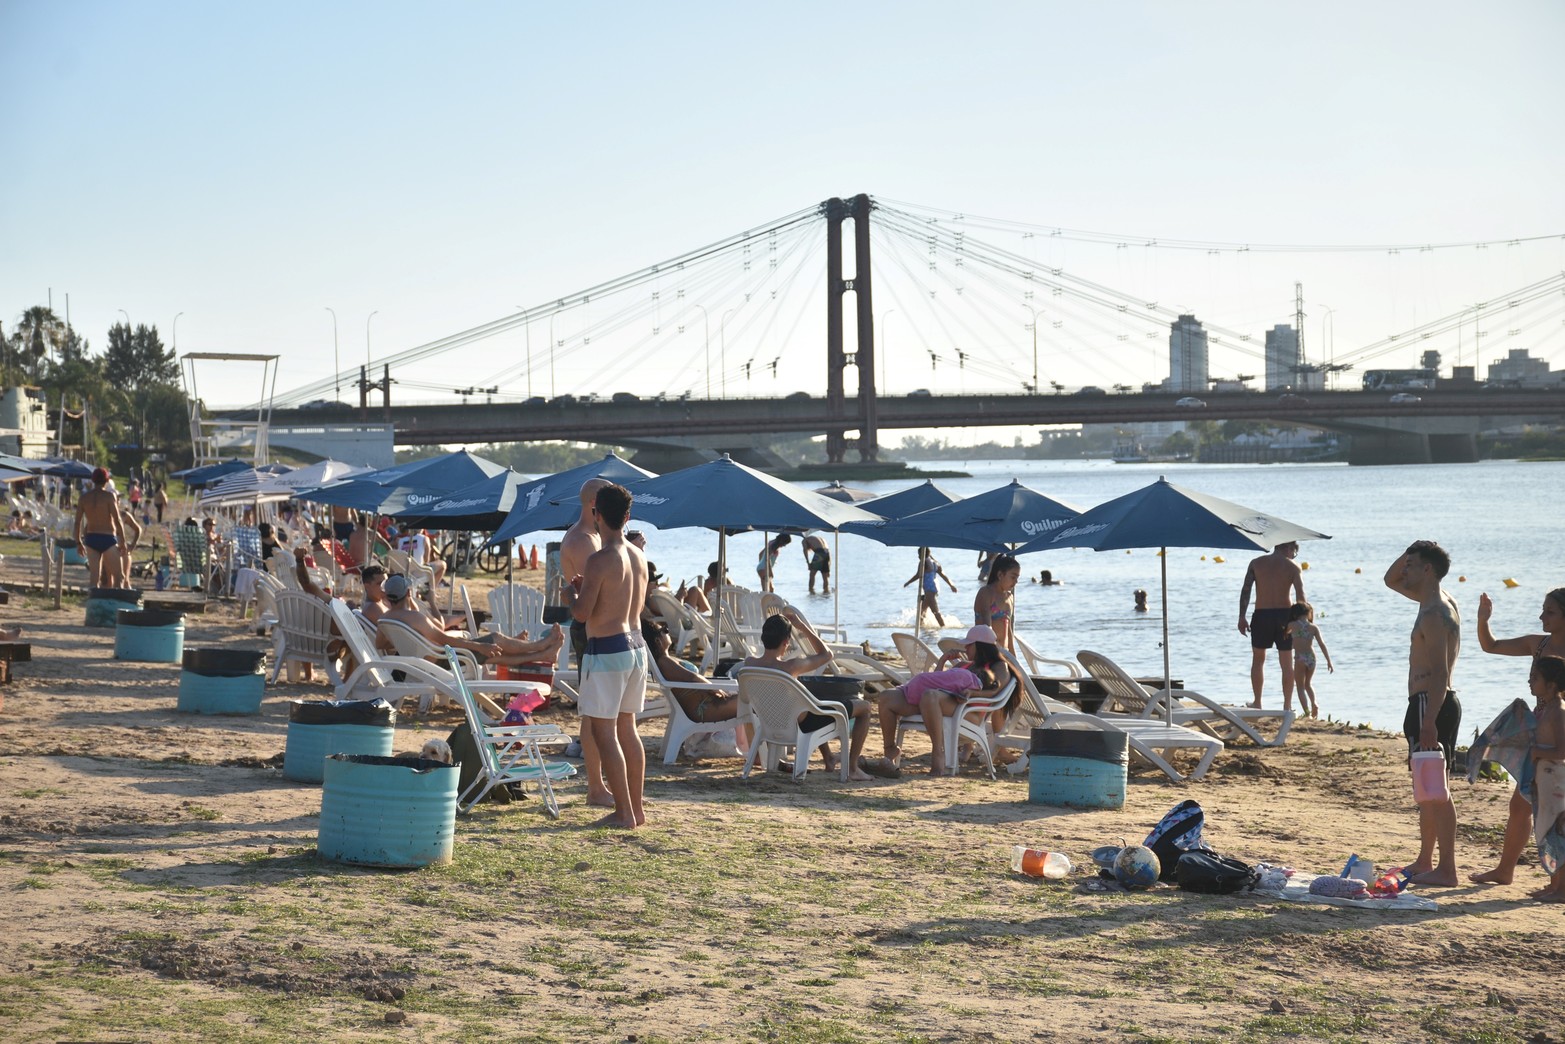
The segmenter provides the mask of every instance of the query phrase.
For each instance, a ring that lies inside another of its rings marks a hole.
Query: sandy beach
[[[200,717],[175,713],[179,666],[114,661],[112,632],[82,627],[82,608],[13,595],[5,620],[26,624],[33,657],[0,692],[0,871],[10,943],[0,955],[0,1019],[10,1040],[496,1039],[530,1041],[813,1041],[1190,1040],[1559,1041],[1563,909],[1527,900],[1546,881],[1531,852],[1512,885],[1429,890],[1436,912],[1400,913],[1288,903],[1253,895],[1197,896],[1165,886],[1140,894],[1103,886],[1086,864],[1093,847],[1139,837],[1174,803],[1193,796],[1207,811],[1207,841],[1226,855],[1334,874],[1353,851],[1388,869],[1413,858],[1418,832],[1399,737],[1332,723],[1301,723],[1280,750],[1230,744],[1204,782],[1181,785],[1135,765],[1123,810],[1077,811],[1028,803],[1026,778],[901,779],[848,785],[816,769],[800,787],[769,774],[741,781],[737,758],[660,765],[662,721],[647,722],[649,828],[633,834],[593,829],[580,782],[565,785],[561,820],[548,821],[536,800],[486,807],[458,820],[454,863],[412,872],[325,863],[315,853],[321,789],[281,778],[289,699],[326,696],[324,684],[270,687],[259,717]],[[1455,782],[1463,873],[1493,865],[1510,785]],[[268,646],[229,606],[187,617],[186,645]],[[1040,882],[1009,873],[1009,850],[1018,842],[1067,853],[1078,866],[1065,882]],[[399,724],[395,750],[409,753],[458,722],[451,711]],[[573,713],[546,716],[575,733]],[[912,771],[928,767],[915,738]]]

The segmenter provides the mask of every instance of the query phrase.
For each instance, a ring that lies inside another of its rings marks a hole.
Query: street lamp
[[[882,374],[881,372],[880,394],[889,394],[887,360],[888,355],[886,334],[888,327],[888,317],[898,309],[890,308],[882,312],[882,321],[880,325],[880,351]]]
[[[126,310],[122,309],[117,309],[121,314],[125,316],[127,330],[129,330],[131,326],[131,319]]]
[[[555,374],[555,350],[556,346],[554,320],[563,308],[563,302],[560,302],[554,313],[550,316],[550,334],[549,347],[551,400],[556,397]]]
[[[334,357],[334,398],[340,401],[340,359],[338,347],[338,336],[337,319],[334,309],[326,305],[325,310],[331,313],[333,325]]]
[[[1322,318],[1322,341],[1328,346],[1325,355],[1323,370],[1328,378],[1335,372],[1330,368],[1334,362],[1334,309],[1323,304],[1321,306],[1324,311]],[[1331,337],[1328,341],[1327,332],[1327,322],[1330,318]],[[1325,378],[1322,382],[1323,390],[1325,386]]]
[[[1032,316],[1033,365],[1032,370],[1032,390],[1034,395],[1038,394],[1038,348],[1037,344],[1038,324],[1038,312],[1030,306],[1024,305]]]
[[[709,315],[706,308],[698,303],[693,303],[691,307],[698,308],[702,311],[704,319],[705,347],[706,391],[706,396],[709,401],[711,389],[710,384]]]
[[[523,306],[517,305],[518,310],[525,314],[524,330],[526,341],[527,383],[527,392],[528,398],[532,398],[530,341],[530,315],[526,314],[528,310]]]
[[[179,311],[175,316],[171,325],[171,334],[172,350],[177,356],[177,324],[179,317],[184,313]]]
[[[725,327],[727,318],[738,310],[734,308],[724,312],[720,320],[720,391],[722,398],[726,399],[726,340]]]
[[[371,322],[376,314],[378,314],[378,309],[370,313],[366,320],[366,380],[368,380],[369,374],[369,368],[372,364],[371,345]]]

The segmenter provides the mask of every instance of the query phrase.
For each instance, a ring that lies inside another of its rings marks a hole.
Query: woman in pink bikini
[[[936,670],[917,675],[904,685],[883,691],[878,698],[885,762],[873,767],[866,765],[866,771],[882,775],[900,774],[901,752],[895,744],[898,718],[922,715],[931,745],[931,776],[945,775],[946,757],[943,718],[961,712],[962,704],[974,696],[994,694],[1009,676],[1009,668],[1001,659],[994,630],[987,626],[974,626],[965,635],[963,653],[949,652],[936,664]],[[966,660],[944,670],[945,665],[965,654]]]

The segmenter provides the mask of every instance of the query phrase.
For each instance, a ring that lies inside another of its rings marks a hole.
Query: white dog
[[[428,740],[424,745],[419,755],[420,759],[436,761],[448,765],[452,765],[454,761],[450,745],[444,740],[436,738]]]

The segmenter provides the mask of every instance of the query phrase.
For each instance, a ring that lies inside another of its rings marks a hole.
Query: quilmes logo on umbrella
[[[1277,521],[1271,517],[1258,514],[1232,521],[1230,525],[1243,532],[1256,535],[1264,535],[1277,527]]]
[[[545,493],[545,485],[541,483],[529,489],[526,495],[526,510],[530,511],[537,507]]]
[[[1029,537],[1047,533],[1065,524],[1065,520],[1057,519],[1048,519],[1044,520],[1022,520],[1019,526]]]
[[[461,500],[444,500],[432,506],[435,511],[452,511],[481,505],[487,502],[482,498],[469,498]],[[410,504],[417,503],[411,495],[408,499]]]

